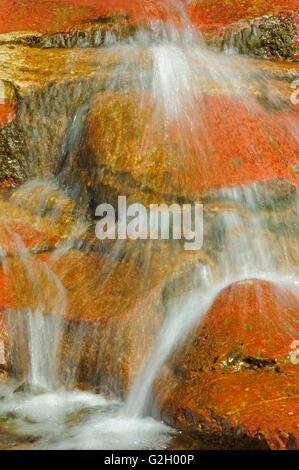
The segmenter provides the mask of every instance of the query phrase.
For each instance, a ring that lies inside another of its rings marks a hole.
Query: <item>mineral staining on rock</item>
[[[290,346],[294,337],[298,336],[299,321],[298,312],[298,299],[292,292],[269,283],[252,279],[232,285],[221,292],[207,313],[203,322],[192,334],[181,350],[172,356],[168,363],[169,370],[164,377],[157,381],[157,390],[162,389],[164,393],[159,392],[162,415],[167,422],[200,438],[227,449],[231,448],[290,449],[298,448],[298,414],[294,407],[298,397],[298,367],[291,364],[290,357]]]

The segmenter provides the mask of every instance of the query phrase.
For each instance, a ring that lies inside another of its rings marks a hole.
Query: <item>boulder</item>
[[[262,180],[281,178],[289,181],[298,187],[298,166],[296,137],[287,123],[290,118],[296,122],[298,117],[295,108],[285,103],[285,109],[276,109],[284,106],[284,101],[272,101],[259,95],[246,97],[244,100],[237,96],[226,96],[222,89],[222,95],[202,93],[192,110],[192,124],[183,116],[176,120],[165,121],[151,97],[148,93],[135,93],[107,92],[97,94],[89,113],[87,134],[82,147],[68,171],[65,182],[71,186],[80,181],[81,191],[89,194],[93,206],[105,202],[116,203],[118,195],[126,195],[129,201],[141,201],[145,204],[169,201],[201,201],[218,188],[251,183],[257,179]]]
[[[295,341],[299,339],[299,310],[298,289],[254,279],[231,284],[220,292],[201,323],[190,335],[184,346],[170,357],[156,385],[157,400],[161,408],[161,415],[166,422],[198,439],[207,441],[218,448],[233,449],[299,449],[298,410],[298,370]]]

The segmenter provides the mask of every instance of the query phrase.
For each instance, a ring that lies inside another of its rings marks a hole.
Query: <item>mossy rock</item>
[[[261,43],[262,47],[268,49],[271,55],[276,58],[289,58],[295,55],[299,51],[294,42],[295,32],[293,22],[291,18],[287,18],[284,22],[278,22],[274,24],[264,24],[260,25],[260,29],[262,34],[261,39]]]

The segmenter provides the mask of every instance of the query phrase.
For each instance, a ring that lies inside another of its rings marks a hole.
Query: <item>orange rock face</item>
[[[116,272],[111,272],[111,280],[106,282],[107,277],[100,273],[100,263],[103,259],[98,259],[96,267],[98,274],[94,281],[93,289],[87,285],[81,290],[77,288],[73,296],[69,289],[73,289],[76,278],[65,283],[70,302],[69,309],[69,317],[77,312],[71,309],[77,300],[81,299],[81,305],[77,306],[77,311],[84,303],[86,308],[76,320],[66,321],[62,336],[60,352],[61,356],[60,369],[60,375],[62,382],[68,387],[79,387],[84,390],[93,388],[109,394],[114,393],[119,396],[124,396],[139,370],[144,359],[149,352],[163,320],[162,289],[163,283],[159,283],[151,290],[142,286],[142,297],[138,291],[132,293],[127,283],[123,284],[119,277],[122,272],[122,279],[127,278],[134,286],[134,279],[141,275],[140,271],[134,275],[129,273],[130,269],[123,271],[121,266],[116,267]],[[85,272],[90,268],[90,259],[82,259],[82,263],[76,265],[76,272],[80,271],[81,266]],[[88,320],[88,315],[98,319]],[[82,285],[82,280],[77,279]],[[94,277],[96,272],[92,270]]]
[[[62,330],[60,375],[65,385],[89,389],[95,387],[109,392],[109,385],[115,394],[124,394],[140,367],[141,363],[153,342],[163,320],[164,308],[162,295],[164,283],[172,269],[187,255],[174,248],[136,245],[133,249],[121,252],[119,258],[114,253],[109,254],[72,250],[59,256],[48,251],[44,253],[23,255],[24,259],[19,259],[20,252],[6,261],[6,271],[0,270],[1,296],[2,308],[10,311],[12,316],[15,310],[40,309],[47,314],[62,314],[63,318]],[[60,312],[61,306],[57,305],[57,288],[63,289],[64,311]]]
[[[111,0],[107,2],[100,0],[26,0],[21,2],[6,0],[1,1],[0,33],[15,31],[25,31],[29,30],[41,32],[47,32],[62,31],[83,21],[94,20],[102,16],[112,15],[116,13],[129,15],[131,21],[136,22],[157,19],[168,21],[180,22],[180,14],[182,10],[181,0],[146,0],[142,2],[135,0]],[[188,8],[192,20],[198,25],[219,24],[223,25],[243,19],[254,18],[263,15],[275,14],[281,11],[289,11],[298,9],[297,0],[286,0],[282,3],[269,0],[251,0],[247,2],[236,2],[232,0],[199,0],[194,0]]]
[[[242,19],[250,19],[266,15],[274,15],[282,11],[286,12],[299,9],[297,0],[284,0],[284,2],[269,0],[257,0],[241,1],[237,2],[233,0],[193,0],[190,4],[188,8],[191,17],[194,22],[199,25],[224,25],[238,21]]]
[[[100,195],[109,187],[111,192],[126,194],[135,201],[140,199],[155,203],[167,195],[175,199],[179,197],[194,198],[207,193],[214,188],[249,183],[259,179],[263,180],[281,177],[298,186],[298,150],[295,137],[285,123],[290,119],[297,123],[299,116],[298,110],[289,106],[284,110],[265,110],[255,97],[249,97],[243,101],[239,97],[202,95],[192,110],[192,125],[182,117],[167,124],[161,118],[149,96],[137,94],[122,94],[118,92],[106,92],[98,95],[89,117],[88,146],[84,159],[78,159],[81,175],[85,173],[85,188],[88,184],[100,202]],[[86,162],[85,158],[90,159],[89,167],[82,168],[82,161]]]
[[[232,285],[220,293],[201,324],[193,333],[184,347],[172,357],[168,364],[169,370],[157,383],[159,387],[159,402],[162,407],[162,415],[169,423],[200,438],[225,448],[251,448],[290,449],[299,447],[299,434],[298,425],[299,365],[292,363],[290,354],[294,348],[293,341],[299,339],[299,307],[298,292],[263,281],[251,280]]]
[[[2,0],[1,4],[0,33],[5,33],[13,31],[25,31],[30,30],[43,33],[48,32],[62,31],[66,29],[77,25],[83,21],[95,20],[102,16],[107,16],[115,14],[122,14],[129,15],[129,21],[136,22],[158,19],[166,21],[170,20],[179,21],[179,10],[173,0],[148,0],[141,2],[137,0],[109,0],[109,2],[101,0],[26,0],[21,2],[17,1]]]
[[[18,101],[17,100],[16,92],[14,88],[10,83],[6,81],[0,80],[0,129],[5,126],[11,123],[14,119],[16,115]]]

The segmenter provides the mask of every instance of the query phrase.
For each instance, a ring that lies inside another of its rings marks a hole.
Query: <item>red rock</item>
[[[148,21],[152,19],[161,19],[165,21],[174,20],[175,22],[180,21],[180,3],[173,0],[146,0],[142,2],[135,0],[111,0],[107,2],[103,0],[26,0],[20,1],[2,0],[1,5],[0,34],[15,31],[25,31],[30,30],[44,33],[64,30],[83,21],[93,20],[105,15],[112,15],[116,13],[128,14],[132,22]],[[286,11],[295,10],[298,6],[297,0],[285,0],[283,6],[281,2],[268,0],[250,0],[245,3],[237,3],[232,0],[199,0],[194,0],[188,7],[191,18],[197,24],[204,25],[217,24],[226,24],[246,18],[252,18],[266,14],[274,14],[282,10]]]
[[[17,186],[17,182],[12,178],[10,178],[8,179],[2,180],[0,183],[0,192],[1,190],[5,191],[10,188],[13,188]]]
[[[10,83],[6,81],[0,80],[0,129],[5,126],[12,122],[15,118],[17,109],[17,99],[16,92],[14,88]]]
[[[2,103],[0,100],[0,128],[3,127],[7,125],[14,120],[16,113],[16,109],[17,103],[16,101],[2,100]]]
[[[14,241],[9,233],[14,233],[15,236],[20,238],[25,249],[35,249],[41,244],[46,242],[48,249],[54,248],[58,245],[59,237],[52,236],[41,232],[41,231],[27,224],[18,222],[12,222],[8,224],[8,229],[12,232],[7,232],[8,237],[6,246],[2,244],[2,249],[7,250],[11,253],[18,253],[18,249],[14,243]],[[2,242],[5,236],[2,236]]]
[[[146,0],[142,2],[138,0],[109,0],[109,2],[102,0],[25,0],[21,2],[8,0],[1,0],[0,34],[15,31],[25,31],[30,30],[44,33],[48,32],[62,31],[77,25],[83,21],[93,20],[97,19],[101,16],[110,16],[116,13],[128,14],[132,22],[148,21],[152,19],[156,19],[169,20],[173,19],[178,20],[178,9],[173,0]]]
[[[244,19],[250,19],[266,15],[273,15],[282,11],[286,12],[296,10],[298,9],[298,0],[284,0],[284,2],[269,0],[249,0],[245,2],[237,2],[234,0],[193,0],[188,7],[189,13],[193,21],[194,22],[199,25],[225,25]]]
[[[209,96],[204,93],[193,109],[192,128],[189,121],[183,117],[176,121],[167,124],[156,114],[153,102],[147,94],[122,94],[118,92],[108,92],[99,94],[90,112],[88,142],[83,158],[79,157],[76,166],[85,179],[84,187],[94,187],[96,191],[106,191],[108,196],[108,188],[120,194],[126,194],[136,201],[140,199],[155,204],[165,194],[171,195],[174,199],[180,196],[191,198],[199,197],[214,188],[230,186],[275,178],[282,178],[294,183],[298,188],[299,180],[298,155],[298,146],[291,127],[287,123],[292,120],[294,125],[299,120],[299,109],[289,106],[284,110],[266,110],[253,96],[243,100],[235,96]],[[87,170],[86,159],[90,159],[91,173]],[[101,199],[101,194],[94,192],[97,202]],[[94,172],[95,167],[101,168],[101,172]],[[271,109],[271,103],[263,104]]]
[[[298,410],[299,406],[299,367],[290,361],[293,340],[299,340],[299,304],[298,289],[292,292],[286,288],[277,286],[269,282],[253,280],[233,284],[221,292],[207,313],[202,323],[193,333],[183,348],[168,361],[169,370],[156,384],[163,417],[168,422],[200,439],[208,440],[218,447],[231,448],[253,448],[288,449],[299,448]]]
[[[46,290],[48,278],[46,270],[36,257],[41,256],[41,253],[52,253],[54,249],[60,247],[73,229],[73,224],[77,222],[73,219],[74,201],[64,196],[57,190],[41,185],[20,189],[0,201],[0,243],[3,260],[0,266],[0,312],[8,308],[24,307],[27,301],[29,307],[33,289],[39,290],[44,281]],[[48,208],[49,214],[44,214],[36,210],[38,202]],[[54,207],[55,217],[50,215]],[[78,232],[82,234],[82,225]],[[78,235],[75,230],[74,236]],[[31,279],[29,273],[33,276]]]

